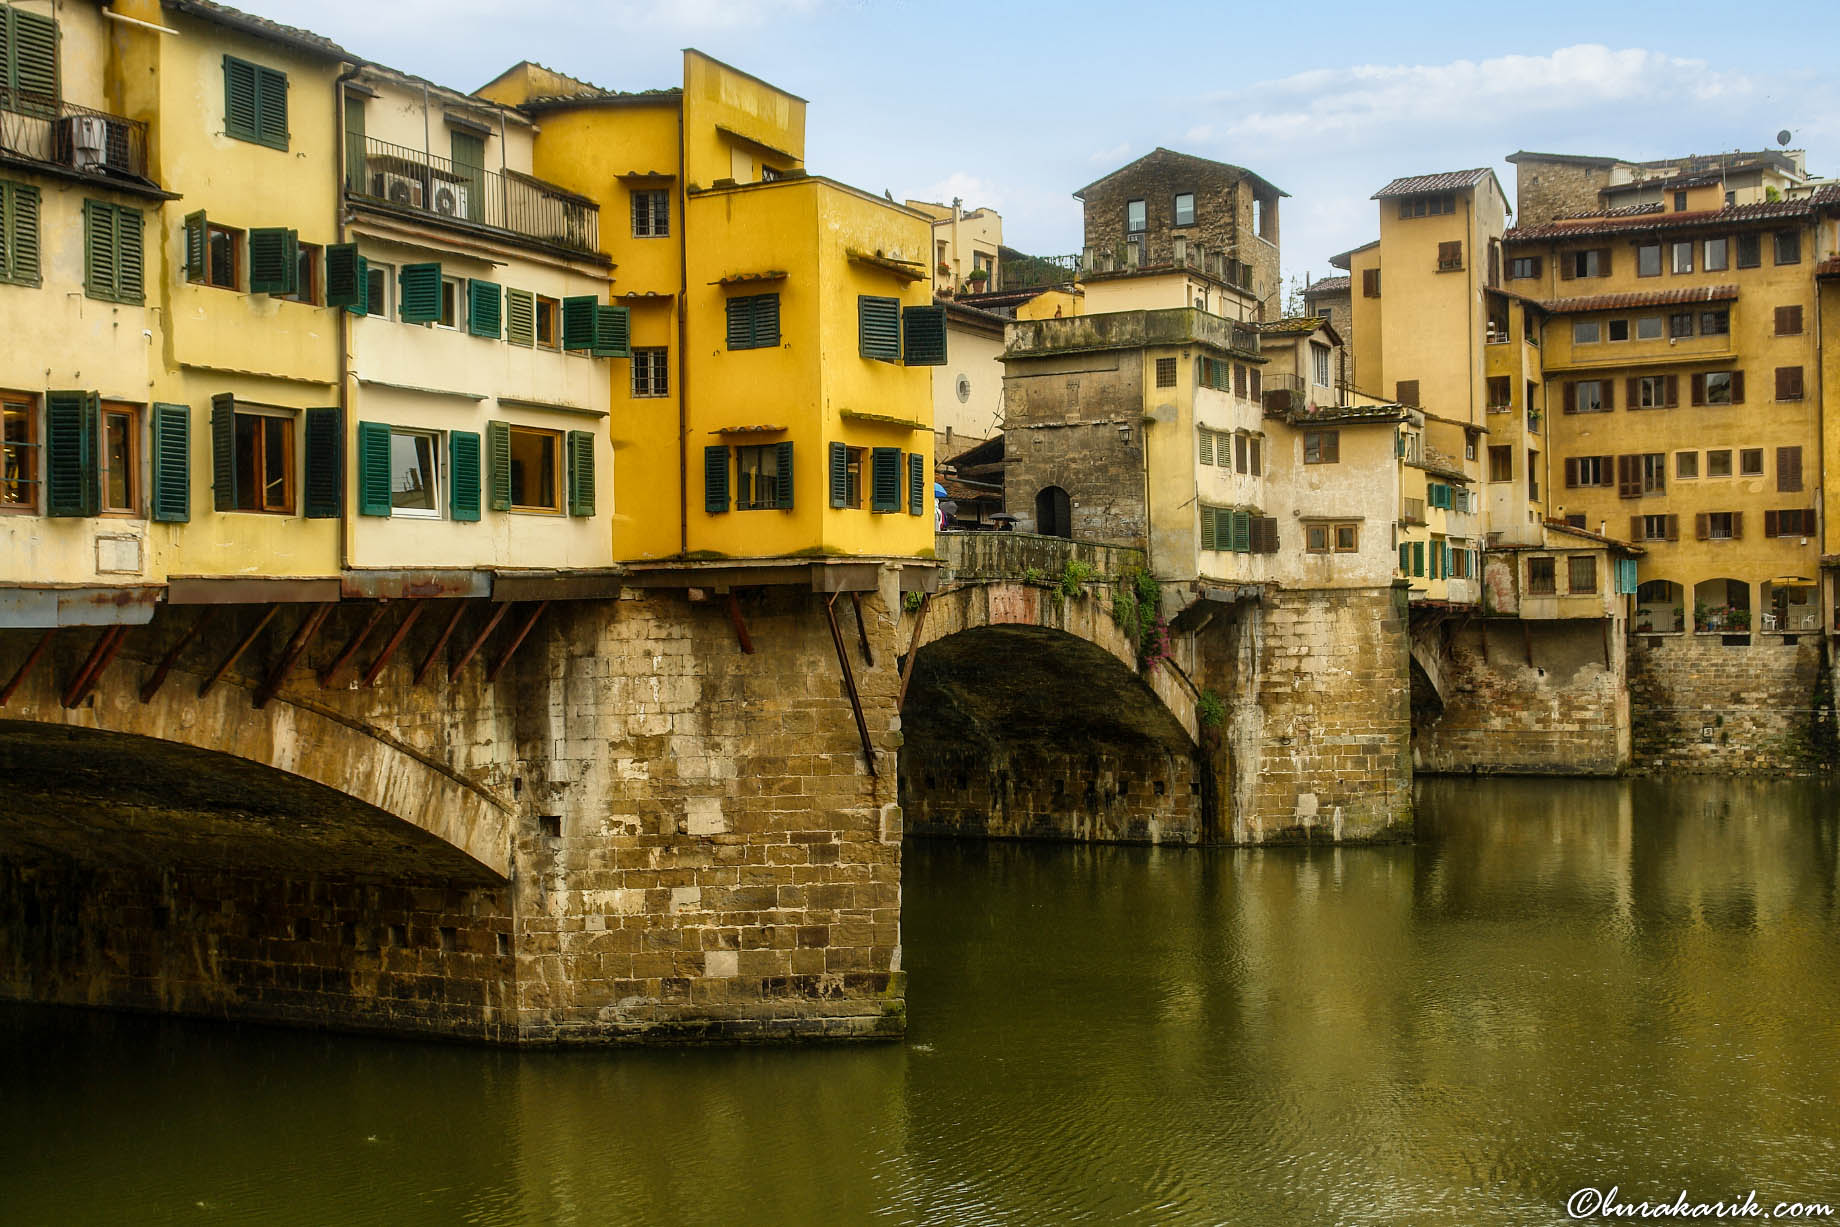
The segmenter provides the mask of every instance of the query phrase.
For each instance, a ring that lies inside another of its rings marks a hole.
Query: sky
[[[1083,218],[1073,192],[1159,145],[1244,166],[1290,193],[1279,212],[1285,278],[1332,275],[1328,256],[1377,238],[1376,190],[1397,176],[1492,165],[1512,201],[1515,149],[1644,159],[1770,146],[1785,128],[1815,174],[1840,175],[1840,26],[1817,5],[1410,3],[1114,4],[993,0],[982,5],[879,0],[243,0],[242,8],[326,35],[358,55],[470,91],[524,58],[612,89],[678,85],[683,47],[695,47],[807,99],[807,168],[876,193],[993,207],[1003,215],[1006,244],[1039,255],[1080,250]]]

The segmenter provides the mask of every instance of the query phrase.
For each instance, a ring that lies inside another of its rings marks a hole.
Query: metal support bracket
[[[124,625],[117,624],[106,629],[96,642],[84,664],[72,680],[61,701],[66,709],[75,708],[87,698],[118,651],[128,628]]]
[[[485,679],[487,683],[494,683],[547,608],[549,600],[538,601],[508,645],[488,670]]]
[[[335,607],[335,602],[318,604],[300,624],[284,649],[282,655],[258,688],[253,699],[253,705],[258,710],[266,706],[277,693],[286,675],[302,654]]]
[[[0,692],[0,707],[4,707],[23,683],[32,669],[48,649],[57,631],[55,626],[44,631],[38,641]]]
[[[200,686],[197,697],[204,698],[215,685],[236,663],[279,611],[280,604],[270,604],[267,610],[252,628],[204,682]]]
[[[726,606],[729,618],[734,629],[741,651],[745,654],[753,654],[754,647],[740,608],[737,596],[731,589],[726,595]]]
[[[877,775],[875,755],[859,695],[835,611],[835,605],[838,593],[833,592],[828,598],[825,606],[826,616],[864,752],[868,773],[872,778]]]
[[[370,687],[374,684],[418,620],[426,605],[426,600],[416,600],[403,620],[388,640],[361,680],[361,687]]]

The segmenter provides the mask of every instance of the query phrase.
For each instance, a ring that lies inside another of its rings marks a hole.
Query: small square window
[[[1669,315],[1668,333],[1671,338],[1682,338],[1694,336],[1694,317],[1691,311],[1673,313]]]
[[[1729,312],[1726,308],[1701,312],[1700,320],[1700,333],[1704,336],[1728,335],[1730,330],[1729,325]]]
[[[1739,450],[1739,472],[1741,476],[1762,476],[1764,469],[1764,451],[1759,448],[1748,448]]]
[[[1793,229],[1775,232],[1773,244],[1774,263],[1778,265],[1791,265],[1800,263],[1800,232]]]
[[[1306,552],[1313,553],[1330,553],[1330,525],[1317,523],[1306,524]]]
[[[1177,359],[1173,357],[1161,357],[1156,359],[1155,366],[1155,387],[1175,387],[1177,380]]]
[[[1664,323],[1660,316],[1639,317],[1636,321],[1636,337],[1640,340],[1650,340],[1661,339],[1664,334]]]
[[[1179,193],[1174,196],[1173,209],[1173,225],[1179,227],[1192,226],[1195,222],[1195,197],[1193,193]]]
[[[1630,334],[1629,320],[1625,319],[1608,320],[1607,327],[1607,339],[1612,342],[1620,342],[1629,340]]]
[[[1699,459],[1697,451],[1681,451],[1676,454],[1676,479],[1693,479],[1699,476]]]
[[[1359,529],[1357,524],[1349,523],[1334,525],[1334,551],[1338,553],[1358,552]]]
[[[1636,270],[1639,277],[1659,276],[1662,271],[1662,247],[1660,243],[1647,243],[1636,246]]]
[[[1597,320],[1581,320],[1574,323],[1573,334],[1573,344],[1587,344],[1600,342],[1600,326]]]
[[[669,395],[668,348],[653,348],[636,348],[632,350],[631,395],[636,398],[661,397]]]
[[[1556,559],[1549,557],[1528,558],[1528,585],[1527,590],[1530,595],[1556,595]]]
[[[779,506],[778,493],[778,449],[776,445],[736,447],[736,510],[774,509]]]
[[[1733,378],[1731,372],[1710,372],[1705,377],[1705,403],[1709,405],[1728,405],[1733,403]]]
[[[1304,435],[1304,464],[1339,463],[1339,431],[1333,430],[1306,431]]]
[[[1706,477],[1711,478],[1731,477],[1732,473],[1732,452],[1728,449],[1715,449],[1706,451]]]
[[[1736,239],[1737,251],[1737,268],[1758,267],[1761,263],[1761,235],[1755,232],[1739,234]]]
[[[538,346],[554,349],[559,346],[559,334],[560,300],[539,296],[535,300],[534,323],[535,339]]]
[[[1597,590],[1597,559],[1590,555],[1573,555],[1568,558],[1568,591],[1573,594],[1594,594]]]
[[[238,289],[242,282],[243,231],[213,224],[206,224],[206,265],[203,282],[219,288]]]
[[[631,193],[632,213],[632,233],[634,237],[666,237],[670,234],[669,219],[670,193],[666,190],[636,190]]]

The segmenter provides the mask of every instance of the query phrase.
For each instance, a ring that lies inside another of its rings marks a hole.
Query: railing
[[[1001,261],[997,274],[997,283],[1000,290],[1058,286],[1070,284],[1076,280],[1080,271],[1080,257],[1076,255],[1044,256],[1008,257]]]
[[[1296,374],[1267,372],[1262,380],[1262,399],[1264,411],[1271,414],[1282,414],[1294,411],[1301,411],[1308,405],[1304,380]]]
[[[954,583],[1009,581],[1059,583],[1069,572],[1068,563],[1080,563],[1086,582],[1107,582],[1131,571],[1148,569],[1145,552],[1139,548],[1020,532],[971,532],[953,531],[936,534],[936,556],[940,563],[943,581]]]
[[[103,177],[146,178],[147,162],[146,124],[46,96],[0,87],[0,150],[9,155],[70,168]]]
[[[515,233],[561,247],[586,252],[598,252],[598,205],[514,172],[501,173],[463,165],[417,150],[367,137],[361,152],[355,147],[348,152],[347,193],[427,215]]]

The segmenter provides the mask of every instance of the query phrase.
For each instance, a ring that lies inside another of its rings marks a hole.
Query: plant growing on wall
[[[1217,694],[1210,690],[1202,690],[1197,701],[1197,715],[1203,727],[1211,729],[1219,728],[1224,722],[1226,713],[1224,703]]]
[[[1120,576],[1113,593],[1112,613],[1114,620],[1137,645],[1140,668],[1147,671],[1153,670],[1157,661],[1168,657],[1170,648],[1166,621],[1160,615],[1160,589],[1154,577],[1142,570],[1131,570]]]
[[[1096,569],[1092,564],[1071,559],[1065,564],[1059,585],[1062,595],[1069,599],[1081,599],[1086,595],[1084,585],[1096,575]]]

